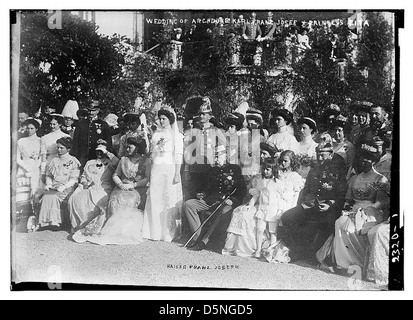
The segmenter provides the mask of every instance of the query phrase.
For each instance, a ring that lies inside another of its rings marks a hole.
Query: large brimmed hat
[[[305,124],[307,124],[313,131],[313,132],[317,131],[317,126],[316,121],[309,117],[301,117],[297,122],[298,125]]]
[[[245,120],[244,116],[240,113],[236,112],[232,112],[234,113],[229,114],[225,121],[228,125],[235,125],[237,130],[240,130],[243,126],[244,120]]]
[[[118,121],[118,116],[115,114],[111,113],[107,115],[104,119],[104,120],[110,127],[117,126],[118,124],[117,119]]]
[[[271,155],[269,156],[274,157],[275,153],[278,152],[277,148],[267,143],[263,142],[261,142],[260,145],[260,150],[262,151],[266,151]]]
[[[97,146],[95,150],[98,151],[99,151],[99,150],[104,152],[107,151],[107,142],[105,140],[101,139],[100,138],[97,142]]]
[[[382,153],[382,149],[383,141],[375,140],[373,139],[361,145],[360,148],[359,154],[360,158],[364,158],[369,159],[374,162],[375,162],[379,161]]]
[[[340,127],[344,129],[348,129],[349,123],[347,118],[341,115],[338,115],[332,122],[330,128],[335,128]]]
[[[286,122],[287,125],[291,123],[293,119],[293,115],[289,110],[285,109],[276,109],[272,111],[272,117],[274,118],[278,116],[282,117]]]
[[[327,108],[324,114],[325,114],[326,117],[328,117],[332,115],[337,116],[339,115],[341,111],[340,107],[336,104],[330,104]]]
[[[261,124],[263,123],[263,119],[262,112],[259,110],[255,108],[249,108],[246,112],[246,118],[247,120],[251,119],[256,121],[260,123]]]

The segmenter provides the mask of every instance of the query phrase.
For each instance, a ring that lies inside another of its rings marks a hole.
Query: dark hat
[[[291,123],[293,120],[293,115],[289,110],[285,109],[276,109],[272,111],[272,117],[274,118],[278,116],[282,117],[286,122],[287,125]]]
[[[339,115],[341,111],[340,107],[336,104],[330,104],[325,112],[325,116],[328,117],[331,115],[339,116],[337,115]]]
[[[90,111],[96,110],[100,109],[99,102],[96,100],[92,100],[92,101],[88,107],[87,109]]]
[[[370,102],[366,101],[358,101],[354,103],[353,107],[355,112],[362,112],[369,113],[370,108],[374,105]]]
[[[299,125],[303,124],[307,124],[313,131],[313,132],[317,131],[317,126],[316,121],[309,117],[303,117],[299,119],[297,123]]]
[[[42,121],[39,119],[37,119],[30,117],[26,119],[24,123],[26,126],[30,124],[34,125],[37,130],[41,125]]]
[[[128,124],[133,123],[135,122],[140,124],[140,118],[139,114],[130,112],[126,112],[128,113],[124,113],[122,117],[124,123]]]
[[[374,162],[378,162],[380,159],[382,152],[382,148],[383,140],[381,144],[381,145],[376,143],[378,142],[372,140],[368,142],[361,145],[360,148],[360,158],[364,158],[369,159]]]
[[[237,112],[232,112],[234,113],[229,114],[225,121],[228,125],[235,125],[237,130],[240,130],[243,126],[244,121],[245,119],[243,115]]]
[[[336,117],[331,124],[330,128],[332,129],[333,128],[340,127],[344,129],[347,129],[348,125],[349,125],[348,118],[345,117],[341,115],[340,115]]]
[[[261,124],[263,123],[263,121],[262,112],[260,110],[253,108],[249,108],[246,112],[246,120],[251,119],[255,120]]]
[[[263,142],[261,143],[260,144],[260,150],[263,151],[263,150],[267,151],[270,155],[272,157],[274,157],[275,153],[278,151],[277,148],[267,143]]]
[[[87,117],[88,115],[88,114],[87,110],[83,109],[79,109],[76,113],[76,114],[78,118]]]

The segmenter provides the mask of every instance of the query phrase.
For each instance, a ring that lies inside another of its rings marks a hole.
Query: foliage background
[[[162,61],[172,30],[168,27],[160,31],[155,40],[162,45],[149,54],[136,52],[130,39],[119,35],[103,36],[96,32],[97,26],[67,12],[63,12],[62,29],[51,29],[47,27],[48,12],[29,12],[22,14],[20,87],[19,108],[33,113],[47,105],[53,105],[59,113],[68,99],[76,99],[83,109],[93,98],[100,101],[103,114],[113,112],[120,114],[136,107],[151,112],[164,102],[176,108],[179,114],[184,114],[182,107],[189,96],[207,95],[211,98],[215,115],[220,120],[244,99],[248,100],[250,106],[261,109],[268,120],[271,110],[285,106],[288,95],[292,93],[294,98],[290,107],[297,117],[303,115],[319,118],[330,103],[338,104],[349,116],[354,101],[366,100],[383,105],[392,113],[394,98],[394,81],[388,66],[393,57],[394,47],[393,30],[379,12],[369,12],[364,15],[370,26],[363,28],[361,39],[352,48],[358,52],[356,59],[348,59],[346,77],[341,81],[337,76],[337,65],[325,61],[328,42],[327,36],[321,33],[315,37],[312,49],[307,51],[302,59],[292,64],[290,69],[280,68],[277,76],[268,76],[274,65],[265,61],[259,66],[249,65],[242,74],[235,74],[229,63],[231,50],[228,44],[228,35],[234,31],[227,27],[223,34],[211,32],[199,42],[184,45],[183,49],[187,56],[181,69],[168,69]],[[346,42],[347,26],[342,26],[333,31],[339,35],[345,51],[350,45]],[[286,61],[281,47],[277,58],[279,65]],[[364,77],[360,71],[364,69],[368,70],[368,78]]]

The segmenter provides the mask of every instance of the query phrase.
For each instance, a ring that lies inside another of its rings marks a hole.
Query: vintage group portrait
[[[11,125],[10,180],[11,290],[60,290],[112,288],[143,290],[170,288],[180,290],[241,289],[283,291],[398,291],[404,289],[404,242],[403,213],[400,207],[400,123],[402,107],[400,101],[400,61],[399,30],[404,28],[404,10],[292,10],[268,9],[188,10],[100,10],[10,10],[10,43]]]

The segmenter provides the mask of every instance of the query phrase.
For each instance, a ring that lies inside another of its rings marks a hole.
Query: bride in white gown
[[[158,112],[159,121],[161,126],[153,135],[151,143],[151,153],[152,165],[149,192],[144,212],[143,233],[143,237],[147,239],[164,241],[169,242],[180,237],[181,233],[181,208],[183,199],[180,172],[183,156],[183,136],[178,130],[176,123],[176,115],[172,108],[166,107],[162,107]]]

